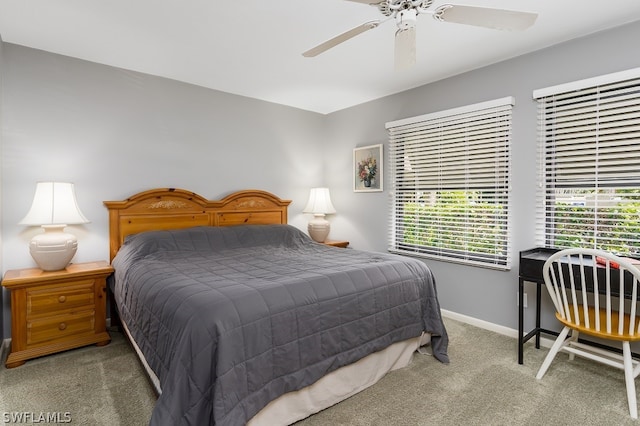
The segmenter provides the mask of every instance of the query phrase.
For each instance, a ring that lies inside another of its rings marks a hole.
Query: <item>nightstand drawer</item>
[[[27,321],[27,345],[34,345],[60,339],[71,335],[83,333],[93,333],[95,325],[95,312],[93,310],[64,315],[60,315],[37,320]]]
[[[80,281],[74,284],[51,288],[45,288],[41,289],[37,288],[27,290],[26,294],[27,298],[27,317],[30,317],[45,314],[49,315],[68,310],[86,307],[91,308],[95,302],[94,280],[90,280]]]

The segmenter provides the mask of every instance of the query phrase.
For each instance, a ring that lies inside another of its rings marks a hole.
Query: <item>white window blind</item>
[[[640,69],[638,69],[533,92],[538,104],[538,126],[540,161],[540,180],[538,198],[537,236],[538,244],[548,247],[592,247],[627,255],[638,253],[640,246]]]
[[[510,169],[511,121],[513,98],[510,97],[388,123],[391,184],[391,198],[390,251],[402,254],[421,256],[501,269],[510,268]]]

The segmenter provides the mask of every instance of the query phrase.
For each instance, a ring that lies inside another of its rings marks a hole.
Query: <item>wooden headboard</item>
[[[193,192],[171,188],[160,188],[139,193],[121,201],[105,201],[104,205],[109,209],[110,260],[114,258],[127,235],[153,230],[177,229],[198,226],[229,226],[247,224],[287,224],[287,209],[292,200],[283,200],[268,192],[257,190],[244,190],[233,193],[220,200],[208,200]]]

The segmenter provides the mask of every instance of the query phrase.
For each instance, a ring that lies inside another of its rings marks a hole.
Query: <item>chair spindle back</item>
[[[640,324],[637,311],[638,281],[640,281],[640,270],[627,260],[604,251],[592,249],[566,249],[552,255],[545,264],[543,271],[546,285],[559,317],[577,327],[594,331],[598,334],[617,336],[640,336]],[[605,301],[602,308],[600,294]],[[614,299],[618,299],[616,308]]]

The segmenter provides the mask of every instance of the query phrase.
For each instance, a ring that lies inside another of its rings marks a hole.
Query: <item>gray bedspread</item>
[[[417,260],[394,255],[335,248],[316,243],[296,228],[284,224],[229,227],[201,227],[182,230],[148,232],[128,237],[113,262],[115,269],[113,287],[119,314],[159,379],[162,390],[152,416],[151,425],[243,425],[273,399],[311,384],[328,373],[399,341],[418,336],[424,331],[431,333],[434,356],[446,363],[448,339],[442,320],[433,276],[425,264]]]

